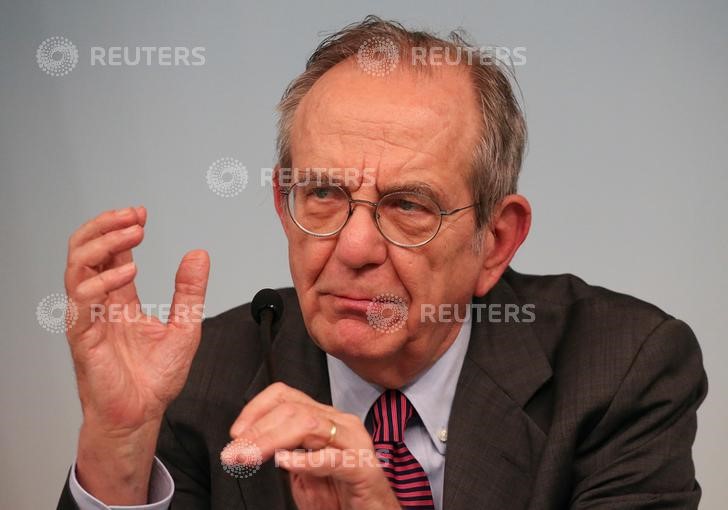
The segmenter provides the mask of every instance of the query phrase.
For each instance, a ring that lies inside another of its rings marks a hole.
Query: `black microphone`
[[[283,301],[279,293],[273,289],[265,288],[256,293],[251,303],[251,313],[254,319],[261,327],[261,340],[263,348],[263,354],[270,381],[275,381],[272,356],[272,329],[274,324],[282,317],[284,308]]]

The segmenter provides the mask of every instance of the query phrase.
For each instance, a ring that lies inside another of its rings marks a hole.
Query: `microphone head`
[[[284,307],[282,298],[278,292],[269,288],[265,288],[256,293],[251,303],[251,313],[255,321],[259,324],[261,323],[262,313],[266,310],[271,310],[273,313],[273,323],[282,317]]]

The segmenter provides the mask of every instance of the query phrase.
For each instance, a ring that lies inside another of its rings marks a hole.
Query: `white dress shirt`
[[[458,379],[470,339],[471,327],[471,317],[468,313],[452,346],[430,368],[409,384],[399,389],[410,401],[416,410],[419,420],[414,420],[407,425],[404,436],[404,443],[426,472],[430,483],[436,510],[441,510],[443,505],[444,472],[448,422]],[[327,354],[328,368],[333,406],[341,411],[357,415],[364,423],[371,407],[385,389],[365,381],[341,361]]]

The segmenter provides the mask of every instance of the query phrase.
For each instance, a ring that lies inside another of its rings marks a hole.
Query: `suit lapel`
[[[331,399],[326,358],[324,352],[315,345],[308,335],[299,312],[296,308],[296,317],[287,319],[275,336],[272,350],[273,368],[276,381],[280,381],[303,392],[322,403],[331,405]],[[246,401],[250,400],[258,393],[271,384],[272,380],[263,363],[245,395]]]
[[[474,300],[475,304],[486,304],[479,321],[473,309],[473,327],[467,354],[463,364],[452,407],[448,433],[444,489],[444,510],[463,510],[475,508],[526,508],[530,494],[531,478],[543,446],[545,435],[524,411],[523,407],[532,395],[552,376],[551,367],[529,323],[511,321],[504,322],[504,304],[523,305],[505,278],[501,278],[494,288],[483,298]],[[500,322],[488,321],[487,309],[493,305],[501,307]]]

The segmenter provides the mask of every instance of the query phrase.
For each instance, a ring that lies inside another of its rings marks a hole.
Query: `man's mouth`
[[[372,298],[356,294],[328,294],[324,296],[330,300],[332,309],[335,313],[342,314],[353,314],[365,316],[368,308],[372,302]]]
[[[391,293],[370,294],[366,292],[338,291],[323,294],[324,306],[337,316],[347,316],[365,320],[375,329],[383,331],[393,331],[400,328],[407,321],[408,311],[408,300]]]

